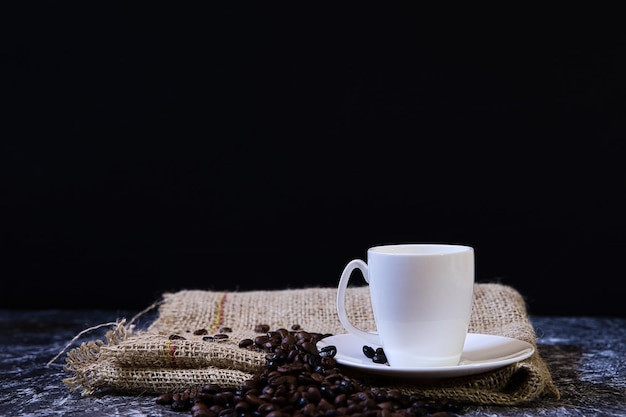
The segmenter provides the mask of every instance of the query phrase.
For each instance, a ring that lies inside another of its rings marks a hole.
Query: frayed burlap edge
[[[117,344],[125,340],[131,336],[133,332],[133,325],[126,325],[126,320],[121,320],[116,324],[114,328],[106,332],[104,336],[104,340],[97,339],[92,341],[82,343],[77,347],[68,352],[64,369],[74,374],[74,376],[63,379],[63,382],[69,387],[71,391],[81,390],[83,396],[89,395],[106,386],[105,382],[101,382],[100,371],[100,352],[104,346]]]

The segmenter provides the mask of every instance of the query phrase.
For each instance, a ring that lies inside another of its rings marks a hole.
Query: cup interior
[[[472,249],[471,247],[463,245],[445,244],[397,244],[393,245],[383,245],[370,248],[370,251],[385,254],[400,254],[421,255],[444,254],[450,254],[464,252]]]

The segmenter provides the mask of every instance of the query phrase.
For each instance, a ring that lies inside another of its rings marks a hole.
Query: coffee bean
[[[264,401],[256,395],[253,393],[249,392],[245,395],[244,400],[254,408],[259,408],[257,407],[264,403]]]
[[[336,346],[332,345],[329,345],[324,347],[319,351],[319,355],[323,357],[328,357],[332,358],[337,354],[337,350]]]
[[[191,408],[191,415],[194,417],[216,417],[217,414],[210,410],[209,409],[204,403],[200,402],[196,402]]]
[[[366,357],[371,359],[375,355],[375,351],[372,347],[365,345],[364,345],[362,349],[363,349],[363,352]]]
[[[238,345],[241,348],[246,348],[246,347],[254,345],[254,341],[251,339],[241,339]]]
[[[193,332],[194,335],[206,335],[208,334],[208,330],[204,328],[200,329],[198,329]]]
[[[256,346],[261,346],[265,344],[265,342],[269,340],[269,337],[266,335],[262,335],[255,337],[253,341]]]
[[[375,353],[372,359],[374,363],[384,364],[388,362],[386,356],[382,347],[380,347],[375,350]]]
[[[324,377],[319,373],[315,372],[310,374],[311,378],[311,379],[319,383],[321,383],[324,379]]]
[[[237,415],[234,409],[232,408],[227,408],[223,409],[218,413],[218,417],[236,417]]]
[[[315,344],[308,341],[304,341],[302,344],[298,345],[303,351],[314,354],[318,353],[317,350],[317,348]]]
[[[335,359],[329,356],[323,356],[325,357],[321,357],[320,364],[323,368],[327,369],[334,368],[336,365],[337,364]]]
[[[375,353],[375,354],[372,358],[373,363],[384,364],[388,362],[386,357],[384,353]]]
[[[267,324],[257,324],[254,329],[255,332],[260,333],[265,333],[269,331],[270,330],[270,326]]]
[[[222,389],[220,385],[216,384],[209,384],[202,387],[201,390],[203,392],[214,394],[215,394],[221,391]]]
[[[165,394],[161,394],[156,400],[156,403],[162,405],[171,405],[173,401],[173,394],[169,393],[163,393]]]

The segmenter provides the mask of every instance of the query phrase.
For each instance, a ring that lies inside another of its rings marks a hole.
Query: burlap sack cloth
[[[254,329],[257,324],[268,324],[272,330],[283,328],[290,329],[295,323],[305,331],[334,335],[346,332],[339,322],[335,306],[336,288],[309,288],[272,291],[225,292],[190,290],[164,294],[158,317],[146,330],[133,332],[133,326],[122,321],[101,340],[84,343],[68,352],[65,368],[75,375],[63,380],[72,391],[82,390],[83,395],[92,394],[104,388],[123,393],[161,394],[167,392],[180,392],[186,388],[213,383],[237,387],[266,364],[265,354],[237,347],[240,340],[257,336]],[[471,376],[426,381],[376,378],[364,382],[372,386],[400,388],[404,392],[431,399],[449,399],[469,404],[508,405],[527,403],[543,396],[560,397],[546,365],[537,351],[529,359],[493,371]],[[524,300],[514,288],[498,284],[475,284],[473,309],[469,332],[500,335],[527,341],[536,347],[535,334],[528,317]],[[369,295],[369,286],[348,288],[346,301],[353,322],[365,330],[375,330]],[[224,327],[232,328],[228,339],[221,341],[203,341],[203,335],[194,335],[197,329],[206,329],[210,336]],[[171,340],[171,334],[186,338]],[[348,376],[352,370],[346,368],[341,371]]]

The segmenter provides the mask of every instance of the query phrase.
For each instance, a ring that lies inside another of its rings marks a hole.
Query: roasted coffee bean
[[[298,345],[299,348],[305,352],[313,354],[319,353],[315,344],[308,341],[304,341],[302,344]]]
[[[372,356],[372,361],[375,363],[384,364],[388,362],[386,356],[382,347],[380,347],[375,350],[375,353],[373,357]]]
[[[332,358],[337,354],[337,350],[336,346],[332,345],[329,345],[324,347],[319,351],[319,355],[323,357],[328,357]]]
[[[201,402],[196,402],[191,408],[191,415],[194,417],[215,417],[218,415],[209,409],[207,405]]]
[[[244,400],[253,407],[259,408],[257,407],[261,405],[265,403],[264,402],[260,397],[249,392],[245,395]]]
[[[241,348],[246,348],[246,347],[254,345],[254,341],[251,339],[241,339],[238,345]]]
[[[161,394],[156,400],[156,403],[162,405],[171,405],[173,401],[173,394],[169,393],[163,393],[165,394]]]
[[[319,373],[315,372],[311,373],[311,379],[319,383],[321,383],[323,380],[324,382],[324,376]]]
[[[210,384],[206,385],[201,388],[201,392],[209,393],[211,394],[215,394],[219,392],[221,392],[222,389],[220,385],[216,384]]]
[[[237,416],[236,411],[232,408],[225,408],[218,413],[218,417],[235,417]]]
[[[229,391],[225,391],[223,392],[219,392],[214,395],[213,400],[214,403],[223,407],[228,407],[232,405],[232,400],[233,396],[232,393],[228,392]]]
[[[185,337],[179,335],[173,334],[169,336],[169,340],[186,340]]]
[[[270,326],[267,324],[257,324],[254,329],[255,332],[260,333],[265,333],[269,331],[270,330]]]
[[[269,339],[270,338],[266,335],[260,335],[256,337],[253,339],[255,345],[257,345],[257,347],[264,345]]]
[[[335,359],[329,356],[324,356],[326,357],[321,357],[320,364],[323,368],[327,369],[334,368],[336,365],[337,364]]]
[[[377,353],[372,357],[372,361],[375,363],[381,364],[385,364],[388,362],[386,357],[384,353]]]
[[[189,391],[185,391],[182,393],[176,393],[172,395],[172,401],[170,405],[170,408],[175,411],[185,411],[190,409],[192,405],[192,399],[189,394]]]
[[[215,338],[212,336],[205,336],[201,339],[204,341],[207,341],[212,342],[210,341],[215,341]]]
[[[219,340],[221,340],[229,338],[229,336],[227,334],[223,333],[219,333],[214,335],[213,334],[214,339]]]
[[[243,396],[244,393],[258,393],[259,391],[259,386],[256,380],[252,379],[247,379],[249,380],[244,381],[241,386],[240,388]]]
[[[225,327],[221,327],[219,331],[221,333],[229,333],[233,331],[231,327],[223,326]]]
[[[193,332],[194,335],[206,335],[208,334],[208,330],[204,328],[200,329],[198,329]]]
[[[287,329],[283,328],[280,328],[276,330],[275,333],[278,333],[281,337],[285,337],[285,336],[289,335],[289,331]]]
[[[362,349],[364,354],[366,357],[371,359],[375,355],[375,351],[372,347],[365,345],[364,345]]]
[[[290,335],[283,336],[281,342],[281,344],[285,344],[288,346],[293,345],[295,344],[297,340],[296,340],[295,336],[288,334]]]

